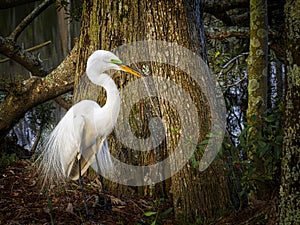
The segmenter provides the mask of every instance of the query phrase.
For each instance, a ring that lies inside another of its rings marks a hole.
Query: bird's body
[[[71,107],[52,132],[46,142],[40,158],[40,170],[45,183],[51,183],[67,179],[78,180],[81,171],[82,175],[89,167],[92,163],[94,169],[99,172],[98,169],[102,170],[107,170],[112,169],[112,163],[106,140],[106,138],[111,132],[117,120],[120,107],[120,99],[118,90],[112,78],[103,72],[110,69],[123,70],[138,76],[138,74],[123,64],[117,56],[110,52],[102,50],[98,50],[91,55],[88,60],[86,73],[90,80],[94,83],[101,86],[106,90],[107,100],[104,106],[100,107],[96,102],[89,100],[82,100]],[[96,167],[95,161],[99,162]],[[81,167],[78,169],[78,164]]]

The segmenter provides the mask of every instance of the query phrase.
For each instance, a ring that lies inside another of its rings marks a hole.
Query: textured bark
[[[280,191],[280,197],[279,216],[280,224],[289,225],[296,224],[300,224],[300,200],[299,196],[300,160],[300,136],[299,138],[300,130],[300,53],[299,49],[300,37],[300,26],[299,22],[300,18],[300,1],[287,0],[285,7],[287,39],[286,48],[287,62],[287,82],[286,101],[285,118],[282,165],[282,177]]]
[[[91,85],[85,76],[81,77],[84,72],[86,59],[91,52],[98,48],[108,50],[126,43],[142,40],[162,40],[179,44],[199,54],[201,53],[201,45],[199,25],[199,15],[196,6],[196,1],[139,1],[135,0],[129,1],[92,1],[86,0],[83,9],[83,18],[80,38],[74,102],[84,98],[98,99],[101,104],[105,99],[105,95],[101,89]],[[198,216],[205,219],[214,218],[220,215],[222,210],[226,209],[229,205],[229,195],[222,162],[218,161],[202,175],[188,165],[173,177],[154,186],[137,187],[129,187],[115,183],[110,185],[110,191],[122,195],[134,193],[156,197],[168,196],[173,198],[175,213],[178,215],[182,214],[190,216],[191,221],[195,221]],[[155,163],[166,157],[174,150],[180,135],[171,129],[180,126],[178,116],[176,112],[168,102],[157,98],[153,99],[154,106],[150,104],[149,100],[141,100],[133,110],[132,127],[133,133],[143,138],[149,134],[148,124],[149,114],[154,116],[154,107],[166,122],[167,130],[166,137],[163,143],[157,148],[145,153],[139,153],[127,148],[115,138],[114,134],[109,137],[109,143],[112,154],[121,161],[136,165],[147,165]],[[199,131],[200,139],[203,140],[210,127],[210,118],[208,104],[199,86],[190,78],[171,66],[146,62],[142,64],[149,66],[152,76],[159,76],[170,79],[187,91],[197,106],[201,127]],[[118,73],[112,76],[120,90],[131,80],[130,76]],[[129,99],[121,99],[121,104],[126,105]],[[133,94],[139,95],[138,91]]]
[[[247,60],[248,66],[248,102],[247,117],[250,128],[248,134],[248,139],[255,139],[261,135],[262,119],[266,112],[267,94],[267,77],[268,61],[267,59],[268,51],[267,11],[267,4],[266,0],[250,0],[250,16],[251,20],[250,25],[250,47],[249,56]],[[254,152],[249,152],[249,157],[254,161],[255,173],[256,173],[255,177],[259,177],[265,172],[262,164],[262,160],[258,158]],[[265,183],[257,179],[254,184],[258,190],[253,194],[258,198],[263,198],[268,192],[268,188],[266,188]],[[254,117],[255,115],[255,120],[250,119]],[[255,151],[255,145],[253,151]]]
[[[253,115],[255,115],[257,119],[257,123],[261,123],[261,117],[265,114],[266,104],[266,83],[268,63],[267,58],[268,51],[267,44],[267,17],[266,0],[252,0],[250,3],[251,24],[250,25],[250,47],[249,56],[247,60],[248,66],[248,102],[247,117],[249,118]],[[253,132],[250,132],[250,134],[255,136],[257,132],[253,128]]]

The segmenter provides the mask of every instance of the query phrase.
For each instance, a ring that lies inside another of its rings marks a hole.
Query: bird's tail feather
[[[49,186],[53,184],[60,184],[65,182],[69,178],[76,181],[79,177],[79,172],[77,156],[78,152],[76,151],[71,151],[71,149],[76,148],[77,144],[71,141],[68,141],[69,144],[66,144],[66,139],[70,138],[65,130],[66,124],[60,122],[52,132],[44,144],[40,155],[37,160],[39,165],[39,174],[41,178],[42,182],[42,187]],[[91,165],[96,172],[100,174],[107,173],[111,173],[113,170],[113,165],[111,157],[106,139],[99,138],[96,143],[87,148],[85,152],[81,156],[81,174],[84,174],[90,165]],[[97,165],[95,158],[97,157],[99,165]],[[66,134],[68,136],[63,136]]]
[[[61,163],[61,156],[59,152],[62,146],[60,146],[61,141],[57,139],[61,138],[57,135],[56,135],[59,131],[59,127],[58,127],[53,130],[53,131],[48,138],[43,144],[42,150],[41,153],[36,162],[40,165],[38,169],[40,177],[40,180],[42,180],[42,187],[57,183],[60,183],[65,180],[65,176],[63,166]]]

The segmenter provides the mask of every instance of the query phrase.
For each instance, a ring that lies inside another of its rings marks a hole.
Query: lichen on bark
[[[299,189],[300,167],[300,136],[299,138],[300,130],[300,78],[299,61],[297,49],[300,41],[300,26],[299,22],[300,16],[300,1],[287,0],[285,5],[286,23],[286,28],[287,32],[286,37],[287,75],[287,89],[286,94],[285,121],[283,147],[283,155],[281,164],[282,176],[280,190],[279,219],[279,224],[287,225],[300,224],[300,200],[299,195],[300,191]]]
[[[267,58],[268,53],[267,22],[267,5],[266,0],[250,0],[250,43],[249,56],[247,60],[248,66],[248,102],[247,115],[248,123],[250,128],[247,134],[248,142],[253,144],[253,140],[258,139],[262,131],[262,118],[266,112],[267,74],[268,61]],[[253,165],[256,169],[257,176],[264,171],[262,160],[257,156],[255,146],[252,151],[247,154],[252,157]],[[263,182],[254,182],[254,185],[258,191],[252,193],[255,197],[260,199],[264,198],[267,194],[268,189],[265,187]]]

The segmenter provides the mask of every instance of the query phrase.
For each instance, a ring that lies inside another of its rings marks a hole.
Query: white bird
[[[39,158],[39,171],[43,178],[43,185],[51,183],[56,183],[68,179],[76,180],[83,175],[92,163],[95,171],[108,169],[112,168],[112,161],[106,141],[106,137],[110,134],[117,120],[120,107],[120,101],[119,92],[116,85],[111,77],[103,72],[111,69],[124,71],[140,77],[140,74],[124,64],[118,57],[111,52],[103,50],[97,50],[89,57],[87,62],[86,73],[88,77],[94,84],[102,86],[106,91],[107,99],[105,105],[101,108],[96,102],[89,100],[83,100],[71,107],[52,132],[46,142]]]

